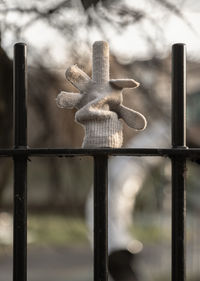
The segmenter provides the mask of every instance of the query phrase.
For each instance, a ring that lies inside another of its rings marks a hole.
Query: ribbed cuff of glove
[[[122,123],[120,119],[119,121],[117,114],[113,114],[111,118],[103,119],[96,119],[85,122],[83,126],[85,130],[85,135],[82,147],[86,148],[107,147],[114,148],[118,148],[122,146],[123,140],[122,127]]]

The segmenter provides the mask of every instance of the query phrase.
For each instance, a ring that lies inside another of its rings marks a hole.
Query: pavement
[[[93,281],[93,255],[89,245],[76,245],[64,247],[42,246],[42,247],[30,245],[28,248],[28,262],[27,269],[28,281]],[[138,270],[141,274],[141,281],[165,280],[167,279],[153,279],[157,276],[168,276],[170,280],[170,253],[168,248],[162,248],[158,245],[145,247],[137,262]],[[12,281],[12,250],[5,247],[6,251],[1,251],[0,258],[0,281]]]
[[[61,247],[45,246],[40,246],[28,245],[28,264],[27,268],[28,274],[28,281],[93,281],[93,256],[89,245],[77,245]],[[155,244],[151,245],[146,245],[142,253],[139,257],[137,264],[140,275],[139,281],[165,281],[171,279],[171,251],[170,247],[162,244]],[[0,281],[12,281],[12,249],[6,247],[0,251]],[[200,261],[199,248],[191,251],[187,252],[187,265],[192,264],[186,268],[188,268],[188,279],[186,280],[195,281],[200,280],[200,273],[199,269]],[[196,276],[192,278],[189,276],[195,276]]]
[[[88,246],[64,247],[35,247],[31,246],[28,250],[28,262],[27,269],[28,281],[88,281],[92,280],[93,269],[92,266],[92,254]],[[12,256],[11,251],[6,250],[3,254],[3,251],[0,256],[0,281],[12,281]]]

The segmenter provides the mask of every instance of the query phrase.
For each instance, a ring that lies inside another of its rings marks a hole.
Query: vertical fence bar
[[[107,171],[108,161],[107,156],[104,155],[94,156],[94,281],[108,281],[108,196],[107,175]]]
[[[172,164],[172,281],[185,281],[185,228],[186,206],[185,178],[186,164],[186,159],[183,157],[175,156],[171,158]],[[184,44],[175,44],[172,48],[172,142],[173,148],[179,147],[186,148],[186,133],[185,135],[186,127],[186,66],[186,49]]]
[[[185,44],[174,44],[172,47],[172,143],[173,147],[186,147],[186,49]]]
[[[13,244],[13,281],[27,281],[27,157],[22,155],[23,156],[14,156],[14,211]],[[14,148],[27,148],[27,110],[26,106],[27,86],[27,68],[26,57],[27,49],[25,44],[21,43],[17,43],[14,47],[14,74],[14,121]]]

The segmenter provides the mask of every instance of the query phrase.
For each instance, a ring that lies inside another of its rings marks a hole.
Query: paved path
[[[31,247],[28,251],[28,281],[88,281],[92,280],[92,254],[89,247],[83,246],[78,247],[56,248],[44,247],[40,248],[34,247],[36,248]],[[1,254],[0,259],[0,281],[12,281],[12,258],[11,253],[7,253]]]
[[[47,247],[49,246],[37,247],[29,246],[28,251],[28,281],[93,281],[93,264],[92,253],[89,246],[85,245],[79,246],[77,245],[72,247]],[[141,281],[161,281],[170,280],[171,260],[171,250],[169,246],[155,244],[153,245],[149,245],[144,247],[143,253],[138,261],[138,268],[141,275]],[[0,252],[0,281],[12,281],[12,253],[7,248],[6,250]],[[198,279],[192,279],[188,278],[188,280],[199,280],[200,273],[199,268],[199,249],[195,248],[192,252],[188,251],[187,256],[188,264],[191,263],[190,267],[193,273],[196,272]]]
[[[92,281],[93,277],[93,264],[92,253],[89,246],[83,245],[84,246],[62,247],[37,247],[29,246],[28,251],[28,281]],[[146,281],[148,276],[148,281],[152,281],[157,271],[163,271],[164,266],[164,273],[166,276],[166,255],[167,253],[169,263],[170,261],[169,251],[163,256],[163,252],[161,252],[159,248],[154,245],[153,247],[146,247],[138,263],[139,267],[139,271],[143,271],[142,280]],[[10,251],[0,255],[0,281],[12,281],[12,255]]]

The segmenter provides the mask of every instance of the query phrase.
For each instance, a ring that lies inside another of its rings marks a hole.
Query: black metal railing
[[[94,162],[94,281],[106,281],[108,277],[108,251],[107,222],[107,187],[107,169],[109,156],[155,156],[170,157],[172,164],[172,281],[185,281],[185,217],[186,213],[185,176],[186,160],[200,157],[200,148],[187,148],[185,134],[186,126],[185,122],[186,118],[185,114],[186,98],[186,53],[184,44],[174,44],[172,50],[172,148],[168,149],[149,148],[91,149],[83,149],[31,148],[27,147],[27,108],[26,104],[27,94],[27,71],[26,56],[27,48],[25,44],[17,43],[14,48],[14,149],[0,149],[0,157],[12,157],[14,162],[14,212],[13,281],[27,281],[27,158],[37,156],[49,157],[74,156],[93,156]]]

